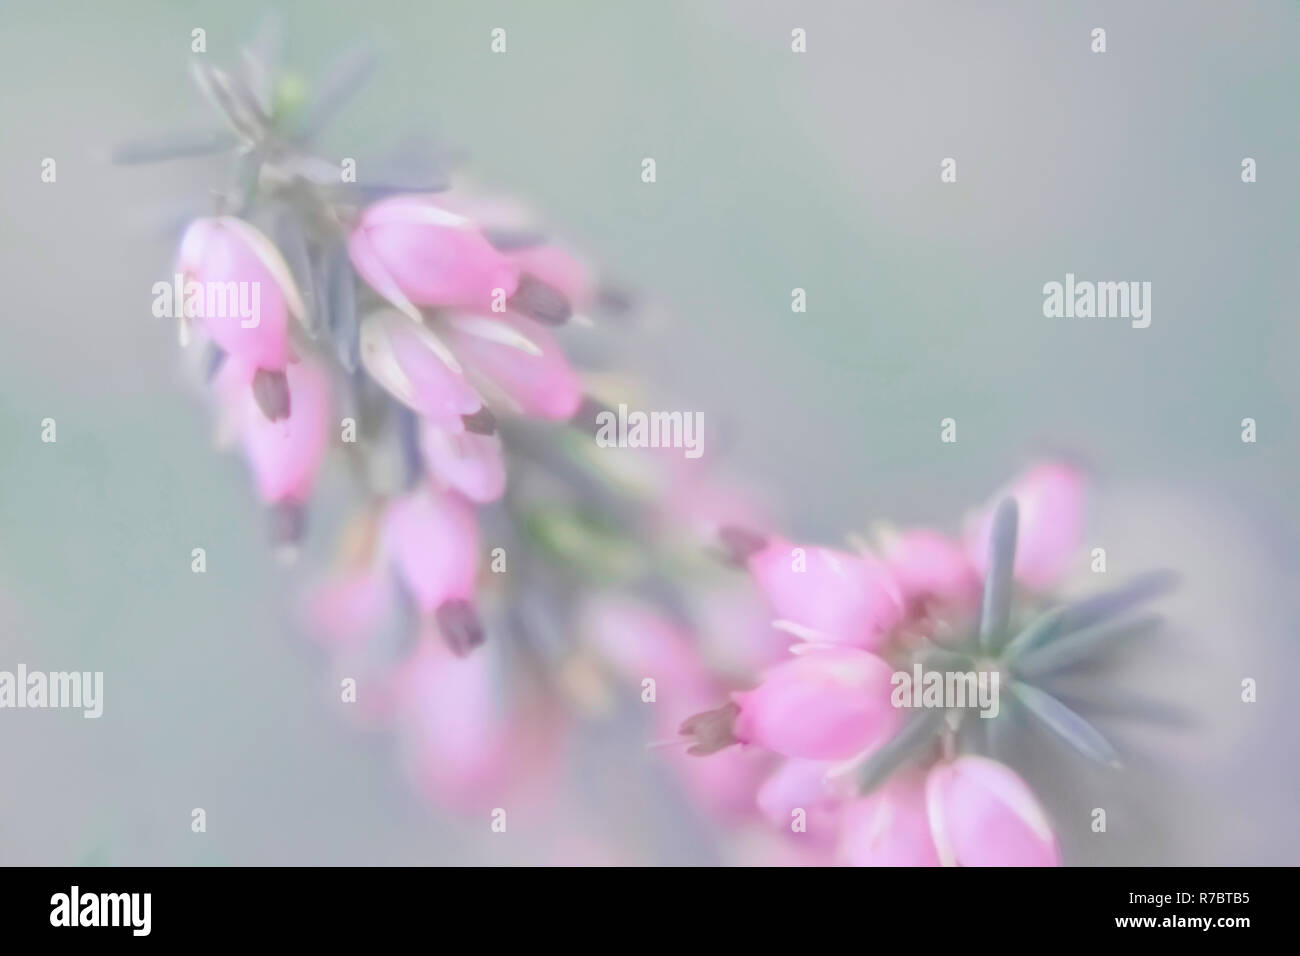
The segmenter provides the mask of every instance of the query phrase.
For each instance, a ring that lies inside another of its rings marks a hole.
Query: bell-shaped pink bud
[[[414,305],[467,308],[486,311],[513,295],[519,282],[520,267],[492,246],[476,223],[458,214],[448,211],[426,196],[408,195],[383,200],[365,209],[349,241],[350,258],[359,273],[371,287],[399,308]]]
[[[982,866],[1060,866],[1060,849],[1047,817],[1029,786],[1007,766],[982,756],[967,755],[932,767],[926,781],[926,801],[930,829],[940,861],[945,865]]]
[[[686,713],[678,713],[673,705],[666,719],[679,720],[687,716],[695,701],[690,698],[707,678],[693,643],[682,628],[639,600],[610,595],[591,599],[583,609],[580,626],[583,638],[618,676],[637,687],[646,679],[656,680],[658,696],[669,702],[686,695]],[[666,709],[659,705],[656,714]]]
[[[998,502],[1009,495],[1018,503],[1018,531],[1014,569],[1015,579],[1028,588],[1038,590],[1047,589],[1059,583],[1068,570],[1071,561],[1081,544],[1084,528],[1086,490],[1084,476],[1078,468],[1059,462],[1048,462],[1031,467],[1008,488],[994,497],[988,507],[974,517],[968,525],[968,553],[982,577],[987,571],[989,541],[994,511]]]
[[[373,313],[363,321],[360,332],[361,358],[368,373],[395,397],[429,421],[448,432],[458,434],[464,430],[466,417],[477,415],[483,408],[482,398],[465,377],[459,363],[441,339],[431,330],[389,310]]]
[[[526,416],[562,421],[572,417],[583,400],[581,382],[553,335],[540,323],[517,315],[505,314],[498,316],[453,316],[445,333],[455,353],[491,398],[492,390],[502,393],[506,400]]]
[[[775,826],[788,832],[798,832],[818,841],[827,841],[833,839],[839,804],[835,791],[826,776],[836,764],[832,761],[792,759],[782,762],[758,789],[756,797],[757,804],[764,817]],[[802,824],[802,829],[794,831],[791,825],[797,821]]]
[[[242,403],[238,426],[244,452],[252,470],[260,497],[268,503],[287,502],[301,503],[307,500],[328,448],[331,424],[329,380],[323,370],[308,359],[289,363],[285,370],[289,400],[289,414],[275,421],[269,420],[258,406],[250,388],[239,389],[236,398]]]
[[[720,480],[707,466],[705,459],[690,459],[680,454],[639,463],[641,471],[649,471],[648,465],[655,465],[659,472],[650,474],[661,488],[655,493],[668,531],[679,534],[684,530],[700,540],[700,548],[716,542],[722,528],[759,529],[773,526],[769,506],[755,490],[734,480]]]
[[[851,866],[938,866],[940,862],[931,833],[926,804],[924,775],[914,771],[903,771],[896,774],[872,793],[849,803],[841,814],[838,854],[841,861]]]
[[[907,602],[914,605],[931,600],[966,607],[972,606],[978,602],[981,591],[981,581],[964,548],[949,537],[927,529],[916,529],[886,535],[882,546],[882,555]]]
[[[903,619],[902,597],[889,569],[876,558],[812,546],[796,546],[787,541],[774,540],[748,558],[748,567],[778,618],[797,625],[809,640],[872,649]]]
[[[738,708],[732,733],[738,742],[754,744],[787,756],[816,760],[843,760],[863,753],[885,741],[898,726],[900,712],[889,703],[893,668],[878,656],[855,648],[826,645],[809,645],[804,652],[766,671],[756,689],[731,695]]]
[[[491,646],[469,657],[457,657],[434,632],[424,633],[414,654],[401,667],[393,683],[398,731],[407,765],[423,793],[437,804],[467,812],[486,812],[496,806],[516,807],[520,786],[526,779],[546,772],[546,764],[555,762],[554,732],[548,720],[524,713],[515,695],[501,693],[502,663]]]
[[[389,504],[383,527],[384,551],[422,612],[431,614],[450,602],[470,602],[474,596],[479,556],[478,530],[472,507],[461,496],[425,487],[396,499]]]
[[[288,270],[273,244],[252,225],[231,217],[197,219],[189,225],[181,241],[176,267],[185,280],[185,308],[224,352],[242,359],[254,369],[282,370],[289,359],[286,290],[300,309]]]
[[[791,644],[797,642],[791,635],[772,626],[771,617],[750,581],[739,579],[735,588],[712,588],[698,595],[693,606],[698,621],[697,630],[707,649],[710,660],[719,671],[746,683],[764,669],[788,659]]]
[[[459,434],[454,434],[426,420],[420,429],[420,445],[425,463],[435,482],[441,487],[453,489],[475,503],[486,503],[500,499],[506,485],[506,472],[501,439],[497,434],[486,435],[463,431]]]
[[[771,767],[773,756],[757,748],[732,747],[703,758],[690,755],[678,748],[670,748],[662,751],[662,757],[672,768],[684,791],[694,804],[715,818],[735,823],[755,816],[754,793]],[[673,728],[661,720],[656,720],[658,733],[671,734]]]
[[[506,255],[520,267],[522,273],[541,281],[561,295],[572,309],[579,310],[587,308],[593,300],[595,287],[590,271],[578,258],[560,246],[552,243],[544,243],[511,251]]]
[[[393,605],[392,582],[382,568],[360,567],[338,574],[323,582],[307,595],[305,613],[307,627],[325,644],[340,649],[360,647],[382,626],[391,612]]]

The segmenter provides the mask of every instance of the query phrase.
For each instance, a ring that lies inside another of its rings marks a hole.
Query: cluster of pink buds
[[[1114,619],[1170,584],[1162,574],[1143,578],[1123,590],[1059,607],[1049,599],[1078,553],[1084,527],[1085,481],[1074,466],[1051,462],[1032,467],[988,506],[970,516],[960,539],[928,529],[882,532],[879,550],[842,551],[769,538],[744,528],[723,528],[719,538],[732,559],[746,567],[766,598],[778,625],[794,638],[793,657],[766,670],[752,689],[732,693],[725,706],[690,716],[680,728],[697,756],[753,747],[786,759],[758,793],[758,803],[773,822],[788,827],[795,813],[813,839],[838,846],[841,860],[861,864],[1050,865],[1061,860],[1056,839],[1030,787],[1008,766],[975,752],[995,738],[992,725],[1006,726],[1027,712],[1087,756],[1114,766],[1118,756],[1103,736],[1040,685],[1132,629],[1114,626]],[[971,711],[941,700],[933,710],[909,713],[910,694],[901,701],[896,688],[914,672],[967,673],[1008,691],[1010,698],[986,725]],[[1013,593],[1021,593],[1025,612],[1013,615]]]
[[[373,55],[344,57],[315,100],[303,100],[300,81],[276,78],[269,32],[229,71],[195,60],[196,85],[227,123],[224,130],[130,143],[116,150],[117,161],[131,163],[223,152],[235,157],[234,174],[209,213],[186,217],[175,265],[178,312],[180,337],[217,424],[219,442],[240,449],[270,516],[273,544],[291,558],[306,538],[308,505],[331,460],[348,463],[358,491],[333,572],[307,598],[304,619],[339,668],[366,680],[360,712],[397,729],[421,787],[443,803],[465,807],[542,762],[556,722],[527,675],[511,675],[505,650],[472,651],[486,641],[481,594],[490,549],[481,530],[483,509],[500,511],[515,464],[502,428],[570,422],[584,405],[583,385],[554,332],[602,305],[590,271],[576,256],[540,233],[522,206],[450,191],[428,148],[402,159],[415,167],[392,180],[350,176],[313,153],[320,126],[370,70]],[[401,631],[396,648],[386,645],[386,631]]]
[[[506,450],[497,429],[502,416],[567,422],[583,403],[582,385],[551,331],[596,299],[590,273],[573,255],[539,237],[514,206],[440,192],[406,193],[348,187],[335,169],[335,182],[305,152],[308,137],[274,94],[258,95],[255,71],[227,73],[201,62],[196,77],[230,123],[243,181],[219,198],[217,214],[193,219],[183,233],[175,270],[187,306],[179,316],[183,343],[201,353],[222,436],[242,448],[260,498],[271,508],[274,542],[289,552],[305,533],[305,508],[331,449],[341,449],[361,464],[368,499],[362,510],[379,520],[369,563],[345,589],[373,601],[360,581],[395,581],[456,653],[465,654],[484,637],[474,609],[481,548],[474,508],[499,500],[506,489]],[[385,445],[399,464],[377,478],[368,459],[382,459]]]

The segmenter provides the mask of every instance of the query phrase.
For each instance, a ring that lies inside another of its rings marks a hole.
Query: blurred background
[[[383,48],[382,68],[331,127],[325,156],[362,155],[411,131],[431,131],[465,149],[475,180],[530,200],[560,233],[649,301],[653,320],[628,329],[625,367],[645,377],[661,407],[704,410],[707,455],[766,490],[792,533],[834,542],[880,518],[954,529],[965,509],[1043,454],[1070,454],[1097,476],[1088,544],[1108,549],[1109,576],[1124,577],[1152,567],[1176,567],[1185,585],[1166,606],[1176,624],[1164,644],[1133,656],[1125,680],[1195,719],[1184,727],[1127,723],[1114,731],[1132,760],[1125,773],[1056,784],[1115,810],[1106,836],[1064,828],[1070,863],[1299,863],[1297,733],[1288,674],[1298,673],[1300,507],[1297,495],[1300,9],[1293,3],[444,2],[282,3],[287,64],[309,77],[363,35]],[[291,620],[297,579],[276,567],[239,461],[211,452],[209,423],[178,377],[172,324],[151,317],[152,284],[171,275],[173,248],[151,225],[170,203],[220,186],[218,163],[113,168],[105,147],[130,136],[211,120],[187,78],[191,29],[207,30],[208,57],[229,63],[265,6],[256,2],[8,3],[0,13],[0,667],[105,671],[105,716],[89,721],[75,711],[0,711],[0,864],[718,863],[713,827],[681,796],[640,734],[619,721],[581,726],[565,755],[551,826],[492,832],[425,806],[404,781],[387,741],[340,716],[336,685]],[[1151,281],[1152,324],[1043,318],[1041,286],[1071,272],[1082,278]],[[207,548],[209,573],[190,573],[190,548]],[[489,53],[489,30],[508,30],[508,54]],[[1255,677],[1259,702],[1240,703],[1240,680]],[[790,29],[806,29],[808,53],[790,53]],[[958,420],[958,443],[939,441],[941,419]],[[40,182],[41,159],[57,159],[57,184]],[[1092,54],[1089,32],[1105,27],[1109,51]],[[791,289],[807,289],[808,312],[790,312]],[[659,181],[640,181],[642,157],[655,157]],[[57,420],[58,443],[42,444],[41,419]],[[1242,184],[1243,157],[1258,161],[1258,183]],[[1240,420],[1258,421],[1258,443],[1243,444]],[[954,157],[956,184],[940,184],[939,164]],[[192,833],[190,811],[207,810],[207,834]]]

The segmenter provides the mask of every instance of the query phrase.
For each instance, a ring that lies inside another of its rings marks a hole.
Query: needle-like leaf
[[[1084,756],[1108,766],[1118,768],[1120,764],[1118,754],[1107,740],[1083,718],[1049,694],[1032,685],[1017,681],[1011,685],[1013,692],[1021,703],[1046,726]]]
[[[1004,660],[1015,660],[1022,654],[1050,640],[1060,632],[1066,608],[1058,607],[1046,612],[1036,618],[1008,643],[1003,652]]]
[[[1061,633],[1070,633],[1116,617],[1139,605],[1171,591],[1178,583],[1178,575],[1170,571],[1156,571],[1142,575],[1118,589],[1072,603],[1065,608],[1061,629]]]
[[[866,759],[859,771],[858,781],[860,792],[865,795],[881,784],[894,772],[929,746],[944,724],[944,711],[936,709],[923,711],[910,719],[899,732]]]
[[[980,614],[980,644],[986,650],[994,650],[1006,629],[1009,617],[1018,527],[1018,508],[1014,498],[1006,498],[999,503],[994,515],[990,537],[988,568]]]
[[[320,283],[328,327],[340,362],[349,373],[355,372],[360,361],[359,328],[357,314],[355,279],[345,245],[340,243],[327,250],[322,257]]]
[[[239,139],[226,130],[183,130],[158,134],[126,141],[115,146],[109,151],[109,159],[113,164],[123,165],[142,164],[184,158],[217,154],[234,148]]]
[[[1056,673],[1082,660],[1102,652],[1108,647],[1130,638],[1152,633],[1164,619],[1160,615],[1150,614],[1127,622],[1105,623],[1063,636],[1057,640],[1031,650],[1016,660],[1013,666],[1019,675],[1032,679]]]
[[[304,308],[299,318],[303,328],[310,338],[315,338],[321,326],[320,307],[316,300],[317,288],[312,268],[309,244],[301,219],[291,206],[281,203],[273,212],[271,230],[275,242],[280,251],[297,288],[301,293]]]
[[[378,64],[378,52],[373,45],[367,43],[340,57],[327,70],[324,78],[296,126],[296,137],[305,141],[317,135],[328,121],[365,82]]]

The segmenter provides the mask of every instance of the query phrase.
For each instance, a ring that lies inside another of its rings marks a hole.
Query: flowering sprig
[[[876,550],[803,547],[759,531],[730,487],[719,489],[647,455],[630,483],[591,458],[590,423],[600,406],[565,353],[557,331],[612,303],[579,258],[542,236],[514,204],[451,192],[440,168],[400,181],[353,180],[313,152],[319,131],[376,63],[370,51],[346,57],[312,98],[296,78],[276,75],[270,42],[258,42],[229,73],[196,60],[193,76],[226,128],[126,145],[114,154],[121,163],[218,153],[233,159],[231,178],[183,232],[175,269],[187,290],[250,284],[262,292],[257,319],[186,309],[176,318],[225,438],[241,445],[282,550],[304,540],[307,504],[330,452],[342,450],[360,487],[333,573],[308,599],[307,620],[339,668],[370,678],[365,714],[395,728],[420,787],[441,803],[463,808],[499,805],[516,784],[547,776],[570,713],[601,710],[602,674],[663,699],[652,724],[661,739],[678,723],[698,759],[673,761],[689,793],[728,819],[755,810],[777,821],[795,806],[823,816],[842,859],[855,863],[1056,863],[1060,855],[1047,815],[1007,761],[1006,731],[1027,714],[1090,758],[1115,766],[1115,747],[1052,692],[1051,679],[1154,621],[1127,613],[1170,586],[1168,576],[1152,575],[1110,594],[1069,603],[1051,597],[1081,530],[1081,477],[1066,465],[1042,465],[971,523],[965,543],[925,529],[883,535]],[[946,706],[905,718],[889,698],[893,675],[909,666],[997,674],[1011,692],[1006,707],[989,721]],[[747,594],[707,629],[697,626],[704,597],[723,595],[678,531],[702,524],[763,595],[776,621],[750,621]],[[794,657],[776,662],[776,637],[796,640]],[[482,556],[490,537],[495,570],[510,574],[485,575]],[[725,706],[688,715],[727,695]]]

